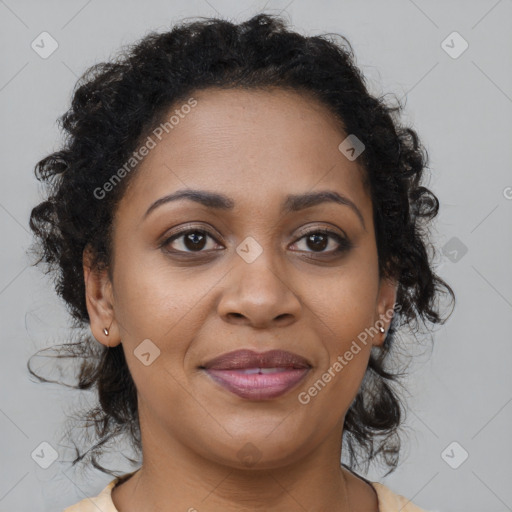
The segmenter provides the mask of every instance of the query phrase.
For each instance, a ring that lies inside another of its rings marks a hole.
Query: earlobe
[[[91,330],[94,337],[98,342],[106,346],[113,347],[121,343],[119,332],[114,316],[112,288],[107,269],[103,269],[93,268],[92,263],[93,259],[90,251],[87,247],[83,253],[83,266],[86,300],[86,305],[89,316]]]
[[[374,344],[378,346],[382,345],[386,339],[391,321],[395,312],[396,299],[398,284],[396,280],[388,278],[382,278],[380,282],[375,323],[378,333],[374,339]]]

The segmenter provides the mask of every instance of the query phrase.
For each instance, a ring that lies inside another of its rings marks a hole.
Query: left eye
[[[318,229],[303,235],[296,244],[304,239],[306,245],[314,250],[311,252],[316,252],[335,253],[343,250],[349,248],[349,244],[348,240],[334,232],[327,230],[318,230]],[[334,240],[335,242],[334,247],[329,250],[324,250],[330,246],[329,240]]]

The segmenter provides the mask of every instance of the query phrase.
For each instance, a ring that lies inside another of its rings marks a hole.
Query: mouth
[[[238,350],[220,356],[200,366],[213,381],[225,389],[244,399],[257,400],[268,400],[281,396],[295,387],[309,372],[312,367],[308,360],[294,353],[280,350],[274,350],[263,353],[257,353],[250,350]]]

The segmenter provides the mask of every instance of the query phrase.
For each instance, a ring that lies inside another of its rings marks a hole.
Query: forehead
[[[183,105],[193,104],[185,100],[174,105],[164,116],[164,122],[173,119],[157,138],[155,130],[149,134],[155,144],[141,163],[132,179],[120,206],[129,202],[132,209],[146,207],[161,196],[183,188],[204,189],[221,192],[233,198],[237,205],[278,203],[287,194],[302,193],[319,189],[332,189],[348,196],[362,209],[367,208],[369,199],[363,185],[363,171],[356,161],[350,161],[339,151],[338,146],[347,136],[341,124],[325,106],[308,95],[281,89],[250,90],[240,89],[206,89],[190,94],[196,104],[190,108]]]

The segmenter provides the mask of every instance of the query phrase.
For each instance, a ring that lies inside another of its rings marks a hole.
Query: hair
[[[92,434],[93,445],[83,450],[75,444],[76,456],[72,464],[89,461],[95,468],[114,475],[99,462],[109,444],[120,436],[129,441],[139,457],[141,448],[136,389],[125,360],[122,344],[112,348],[98,344],[90,334],[83,270],[83,250],[92,250],[94,268],[112,269],[112,222],[116,207],[137,168],[100,200],[95,194],[123,165],[173,107],[196,91],[213,88],[242,88],[248,90],[279,88],[298,92],[317,100],[342,122],[345,133],[355,135],[366,147],[356,161],[364,171],[362,180],[372,200],[380,276],[397,279],[396,310],[383,346],[372,351],[362,384],[345,417],[343,442],[349,456],[349,467],[360,466],[379,458],[392,472],[398,465],[400,446],[400,428],[404,420],[405,405],[396,387],[402,374],[394,370],[392,349],[403,326],[417,333],[420,323],[443,324],[439,295],[449,295],[455,304],[455,296],[449,285],[434,273],[430,259],[436,251],[430,242],[429,224],[439,211],[438,198],[421,183],[429,158],[414,129],[402,125],[398,117],[404,106],[387,104],[383,97],[374,97],[368,91],[365,78],[355,64],[354,52],[348,40],[336,33],[307,37],[287,29],[286,23],[276,15],[259,14],[239,24],[214,17],[176,23],[169,32],[150,32],[136,44],[123,48],[113,60],[91,66],[76,83],[70,109],[58,119],[66,137],[60,149],[39,161],[34,168],[37,179],[45,184],[46,198],[31,210],[30,224],[35,240],[31,249],[38,256],[33,265],[44,264],[79,333],[76,340],[56,346],[59,358],[68,357],[79,363],[75,368],[73,388],[94,391],[99,404],[81,411],[80,417]],[[41,381],[54,382],[34,372],[29,359],[28,370]]]

